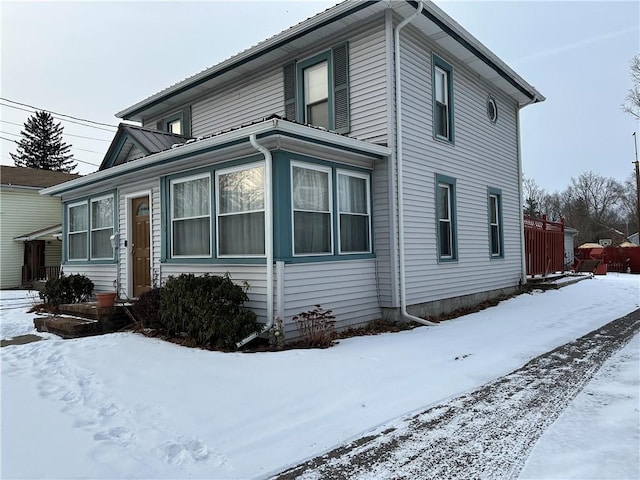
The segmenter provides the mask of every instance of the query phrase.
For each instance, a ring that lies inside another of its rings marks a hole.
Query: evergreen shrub
[[[44,300],[47,304],[57,307],[62,304],[80,303],[86,301],[92,295],[94,288],[94,284],[87,276],[80,274],[74,274],[66,276],[62,273],[59,277],[50,279],[46,282],[43,290],[39,292],[40,298]]]
[[[132,305],[132,312],[136,320],[141,322],[142,327],[158,329],[162,329],[163,327],[160,317],[160,310],[161,298],[163,287],[155,287],[141,294],[136,302]]]
[[[242,287],[233,283],[228,274],[221,276],[183,274],[177,277],[169,277],[161,294],[160,311],[160,319],[169,335],[185,337],[191,344],[205,347],[210,346],[231,351],[236,348],[236,343],[253,333],[259,331],[255,313],[243,306],[248,299],[247,293],[248,285]]]

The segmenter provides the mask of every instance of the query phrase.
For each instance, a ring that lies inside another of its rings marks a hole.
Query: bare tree
[[[622,106],[624,111],[631,114],[640,119],[640,55],[636,55],[631,60],[629,65],[630,71],[630,75],[632,79],[632,88],[627,92],[626,101]]]
[[[525,177],[523,175],[523,208],[524,214],[533,217],[541,215],[541,208],[546,192],[542,188],[538,186],[534,179]]]
[[[626,179],[623,186],[623,191],[620,204],[620,212],[622,221],[624,222],[625,232],[627,236],[638,231],[638,223],[637,188],[635,176],[632,172]]]

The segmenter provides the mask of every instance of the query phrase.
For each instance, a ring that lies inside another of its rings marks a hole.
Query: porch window
[[[339,229],[339,247],[340,253],[367,253],[371,252],[370,243],[370,208],[369,175],[343,171],[338,171],[337,179],[338,189]]]
[[[457,259],[457,249],[455,205],[455,179],[437,174],[436,178],[437,200],[436,204],[437,226],[438,248],[438,256],[441,261],[449,261]]]
[[[501,191],[493,188],[488,188],[488,209],[489,231],[490,252],[491,258],[501,258],[504,256],[503,247],[502,214],[502,198]]]
[[[88,257],[88,207],[86,202],[68,206],[68,260],[86,260]]]
[[[252,165],[218,171],[216,175],[216,181],[218,196],[217,200],[218,244],[218,256],[265,256],[265,213],[264,190],[265,186],[264,165]]]
[[[209,257],[211,253],[210,240],[211,225],[210,220],[211,200],[210,177],[208,174],[200,176],[183,178],[171,181],[171,219],[172,257]]]
[[[292,163],[291,175],[292,179],[293,232],[294,255],[325,255],[333,253],[332,242],[332,215],[331,168],[299,163]]]
[[[110,196],[91,200],[91,259],[113,259],[113,250],[110,239],[114,231],[114,200],[113,196]]]

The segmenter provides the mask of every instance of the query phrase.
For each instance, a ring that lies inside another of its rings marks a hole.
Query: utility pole
[[[638,152],[636,132],[634,132],[633,135],[634,139],[635,153],[635,162],[631,162],[635,164],[636,188],[637,193],[636,204],[636,213],[638,225],[638,230],[640,233],[640,167],[638,159]]]

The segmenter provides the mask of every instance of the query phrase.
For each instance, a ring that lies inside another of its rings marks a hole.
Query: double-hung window
[[[337,174],[339,222],[339,253],[367,253],[371,252],[370,239],[370,208],[369,175],[339,170]]]
[[[437,222],[438,252],[439,259],[444,261],[457,259],[457,251],[455,201],[455,179],[437,174],[436,179],[437,198],[436,207]]]
[[[313,57],[296,62],[292,62],[284,66],[284,108],[285,116],[288,120],[295,121],[321,127],[341,133],[349,133],[349,95],[348,88],[349,80],[348,45],[344,43]]]
[[[73,204],[68,206],[68,249],[67,256],[69,260],[87,260],[88,258],[88,206],[86,201],[78,204]]]
[[[332,213],[331,168],[294,162],[291,168],[293,219],[293,235],[294,255],[329,255],[333,253],[332,238]]]
[[[488,208],[489,230],[490,252],[491,257],[500,258],[504,256],[503,247],[502,214],[502,199],[501,190],[490,188],[488,190]]]
[[[217,193],[218,191],[217,208],[218,256],[265,256],[265,203],[264,199],[265,185],[264,164],[253,165],[223,170],[216,173]]]
[[[453,142],[453,88],[452,75],[453,71],[450,65],[435,55],[432,56],[433,71],[433,121],[434,137]]]
[[[100,198],[92,199],[90,203],[91,207],[91,259],[113,259],[113,249],[110,238],[113,234],[114,230],[114,196],[107,196]]]
[[[209,257],[211,253],[211,197],[210,174],[177,179],[170,182],[171,194],[171,244],[173,257]]]

